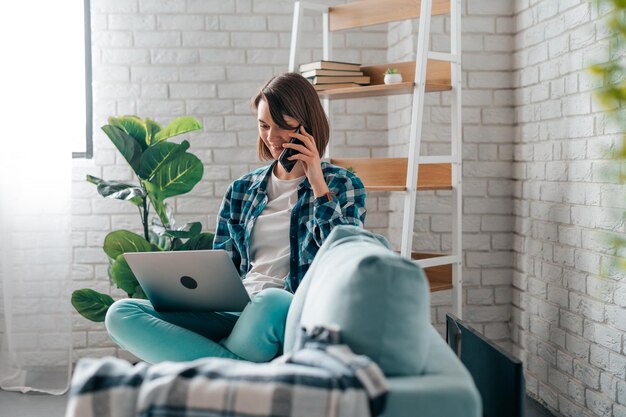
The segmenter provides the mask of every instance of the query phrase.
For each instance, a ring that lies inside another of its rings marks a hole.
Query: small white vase
[[[384,83],[387,84],[392,84],[401,83],[402,81],[402,76],[399,72],[395,74],[385,74],[384,77]]]

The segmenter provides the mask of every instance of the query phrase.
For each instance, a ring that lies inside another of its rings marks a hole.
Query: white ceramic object
[[[402,76],[399,72],[395,74],[385,74],[384,77],[384,83],[387,84],[392,84],[401,83],[402,81]]]

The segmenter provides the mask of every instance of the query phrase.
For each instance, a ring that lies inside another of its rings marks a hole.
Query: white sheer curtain
[[[24,392],[35,391],[60,394],[66,391],[71,371],[71,348],[72,344],[70,290],[72,257],[70,213],[71,203],[71,157],[73,138],[77,133],[84,138],[85,120],[84,94],[83,21],[83,1],[53,2],[38,0],[25,2],[4,2],[0,5],[2,68],[0,163],[0,389]],[[79,22],[80,31],[76,33],[73,21]]]

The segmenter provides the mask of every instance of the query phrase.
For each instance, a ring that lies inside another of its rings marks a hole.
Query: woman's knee
[[[287,312],[293,298],[293,294],[281,289],[275,288],[270,288],[268,289],[264,289],[255,296],[252,301],[256,308],[271,310],[278,310]]]
[[[139,312],[144,313],[145,304],[146,300],[134,299],[126,298],[128,299],[121,299],[113,303],[108,310],[105,317],[105,326],[108,332],[113,336],[114,336],[123,330],[124,326],[129,324],[129,321],[131,317]]]
[[[282,349],[284,334],[285,323],[291,301],[293,297],[291,293],[281,289],[272,288],[263,290],[257,294],[243,311],[232,333],[220,343],[234,353],[241,357],[254,362],[266,362],[276,356]]]

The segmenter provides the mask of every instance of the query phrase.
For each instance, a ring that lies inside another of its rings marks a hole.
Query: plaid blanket
[[[219,416],[242,417],[270,416],[275,417],[353,417],[376,416],[383,411],[388,386],[380,368],[367,357],[354,354],[346,345],[332,344],[332,332],[317,329],[301,349],[290,355],[285,355],[265,364],[258,364],[224,358],[206,358],[188,362],[165,362],[155,365],[140,363],[134,366],[126,361],[115,358],[83,359],[78,362],[72,381],[66,417],[215,417]]]

